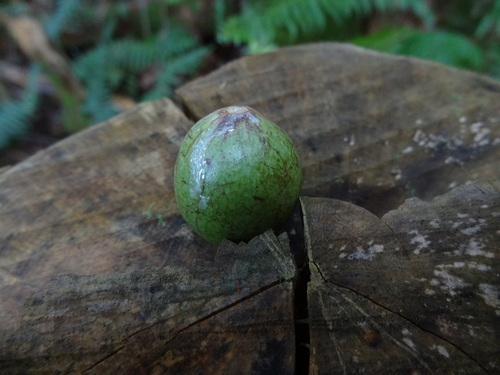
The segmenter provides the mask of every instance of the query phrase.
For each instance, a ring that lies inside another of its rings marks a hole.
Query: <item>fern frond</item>
[[[85,32],[84,28],[90,23],[95,23],[99,18],[98,11],[100,0],[56,0],[54,11],[45,23],[45,30],[50,39],[56,40],[64,30],[79,31]],[[129,3],[136,0],[128,0],[124,1],[108,1],[107,7],[107,23],[129,16],[132,8]]]
[[[423,33],[416,29],[392,27],[370,35],[352,40],[354,44],[380,51],[409,56],[413,56],[435,61],[459,68],[472,69],[481,69],[484,64],[484,59],[483,52],[467,38],[457,33],[441,31],[436,31]]]
[[[359,46],[383,52],[398,54],[403,44],[409,39],[419,34],[419,31],[415,29],[406,27],[389,27],[375,33],[360,37],[354,38],[350,42]]]
[[[138,72],[146,68],[151,65],[165,60],[172,56],[183,53],[197,45],[197,41],[193,37],[183,30],[177,29],[172,29],[167,36],[159,36],[153,39],[146,41],[140,41],[129,39],[124,39],[110,42],[105,44],[101,44],[80,57],[74,64],[74,70],[79,77],[84,80],[95,72],[96,69],[102,69],[101,58],[101,54],[106,54],[106,64],[113,69],[122,69],[134,72]]]
[[[88,87],[88,93],[83,109],[84,113],[90,115],[93,124],[104,121],[116,115],[118,112],[113,106],[111,100],[112,92],[109,86],[104,79],[93,79]]]
[[[85,103],[83,109],[85,113],[90,115],[93,123],[102,122],[117,114],[111,103],[112,87],[111,83],[116,79],[117,72],[112,70],[113,66],[109,62],[107,51],[105,47],[106,43],[93,56],[94,70],[90,73],[82,77],[87,87],[88,91]]]
[[[57,39],[61,32],[61,30],[73,20],[78,12],[82,10],[83,5],[81,0],[57,0],[55,11],[52,15],[47,21],[45,27],[45,31],[51,40]]]
[[[429,7],[425,1],[415,0],[407,0],[407,7],[401,7],[402,10],[406,9],[410,10],[417,16],[418,16],[425,26],[428,31],[434,28],[436,23],[435,16],[433,12]]]
[[[6,147],[11,140],[16,138],[25,133],[29,128],[29,121],[37,106],[38,102],[38,81],[40,73],[40,66],[36,64],[31,67],[27,86],[21,99],[17,101],[9,102],[0,105],[0,148]]]
[[[498,43],[492,42],[488,42],[485,47],[485,57],[487,68],[485,73],[495,79],[500,80],[500,50],[498,47]]]
[[[110,102],[111,93],[125,86],[128,91],[137,91],[137,83],[135,75],[152,66],[165,67],[163,71],[158,78],[155,88],[145,96],[146,99],[170,96],[175,85],[179,83],[178,76],[191,74],[200,64],[204,55],[208,52],[207,48],[197,48],[198,43],[196,39],[180,27],[172,27],[167,34],[160,34],[153,38],[146,41],[127,39],[100,43],[97,47],[80,57],[74,64],[74,70],[79,78],[85,83],[89,90],[89,97],[86,103],[87,112],[93,116],[94,121],[102,121],[115,114]]]
[[[484,64],[484,58],[482,50],[465,37],[457,33],[441,31],[434,31],[436,32],[421,33],[409,38],[399,49],[398,53],[403,55],[414,56],[435,61],[459,68],[480,70]]]
[[[424,0],[272,0],[266,2],[254,1],[248,2],[241,15],[228,18],[221,31],[219,39],[223,41],[239,44],[248,44],[255,40],[265,43],[275,43],[280,30],[286,30],[292,40],[296,40],[299,34],[309,34],[324,30],[330,18],[338,25],[355,16],[366,16],[375,11],[403,10],[407,9],[411,10],[424,21],[426,25],[431,26],[434,21],[433,14]]]
[[[174,87],[178,86],[180,82],[179,75],[191,75],[198,69],[205,56],[209,53],[210,49],[206,47],[199,47],[177,57],[169,59],[165,64],[163,71],[157,78],[157,82],[154,88],[142,98],[143,101],[156,99],[164,97],[171,97]]]
[[[28,127],[29,114],[24,111],[21,103],[7,103],[0,106],[0,149],[8,145],[10,141],[26,132]]]
[[[479,37],[485,37],[489,32],[495,35],[500,36],[500,1],[492,1],[491,5],[491,9],[487,10],[484,15],[481,19],[475,31],[475,35]]]
[[[226,12],[226,6],[224,0],[215,0],[214,5],[214,27],[216,35],[216,36],[220,35],[223,25]]]

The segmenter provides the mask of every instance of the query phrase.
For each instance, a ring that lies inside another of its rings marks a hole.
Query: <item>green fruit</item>
[[[218,243],[225,238],[238,242],[246,241],[270,228],[279,229],[293,209],[300,192],[302,177],[298,154],[290,138],[276,125],[251,108],[234,106],[220,109],[199,120],[188,132],[181,146],[175,168],[174,183],[176,199],[180,210],[187,223],[200,235],[211,242]]]

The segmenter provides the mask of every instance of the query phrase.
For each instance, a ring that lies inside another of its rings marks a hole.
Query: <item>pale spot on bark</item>
[[[409,234],[413,234],[414,236],[410,241],[410,243],[418,246],[414,249],[413,253],[417,255],[424,249],[428,247],[431,243],[431,241],[428,241],[425,235],[421,235],[418,230],[413,230],[409,232]]]
[[[447,350],[444,346],[440,345],[434,345],[430,348],[433,350],[437,350],[438,352],[438,353],[447,358],[450,358],[449,354]]]
[[[500,292],[497,286],[495,285],[488,284],[482,283],[483,284],[479,284],[479,289],[480,289],[482,293],[478,293],[484,300],[486,304],[495,308],[496,310],[496,316],[500,315],[500,301],[499,296]]]
[[[448,293],[452,296],[454,296],[458,293],[456,291],[464,288],[465,287],[470,285],[460,278],[451,274],[446,271],[442,270],[434,270],[434,275],[440,278],[440,288]]]
[[[348,257],[349,260],[373,260],[376,254],[381,253],[382,253],[384,249],[384,245],[373,245],[365,249],[360,246],[357,247],[355,252],[350,254]]]
[[[417,351],[417,349],[413,341],[409,338],[406,337],[402,339],[403,342],[414,351]]]

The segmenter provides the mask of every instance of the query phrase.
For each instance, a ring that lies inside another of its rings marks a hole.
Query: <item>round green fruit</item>
[[[180,210],[187,223],[201,236],[211,242],[217,244],[225,238],[236,242],[246,241],[270,228],[279,229],[291,212],[298,198],[301,187],[302,177],[298,153],[290,138],[276,125],[251,108],[247,107],[232,106],[220,109],[199,120],[188,132],[181,146],[175,168],[174,183],[176,199]]]

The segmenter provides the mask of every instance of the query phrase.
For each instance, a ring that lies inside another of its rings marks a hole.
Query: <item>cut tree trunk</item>
[[[123,114],[65,140],[0,174],[0,373],[132,373],[282,373],[500,373],[500,230],[500,175],[498,167],[500,140],[500,84],[487,78],[424,61],[381,54],[347,45],[331,43],[286,48],[268,54],[244,57],[177,90],[178,106],[166,99],[142,104]],[[215,109],[230,105],[250,105],[281,126],[297,144],[305,176],[300,207],[286,227],[289,235],[266,232],[244,245],[225,241],[218,248],[203,241],[188,228],[176,207],[173,190],[173,169],[180,143],[193,122]]]

